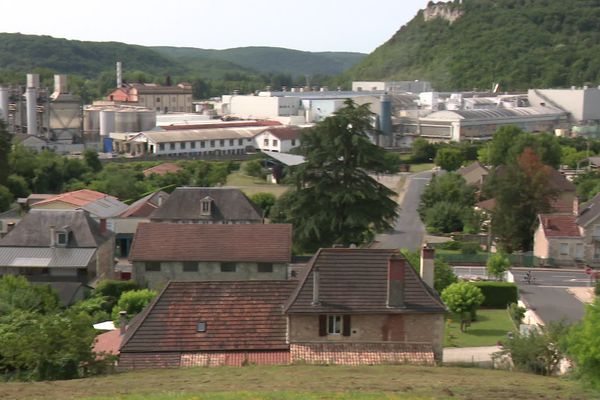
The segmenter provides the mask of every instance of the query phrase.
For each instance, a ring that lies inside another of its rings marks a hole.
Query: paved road
[[[590,285],[589,277],[584,272],[559,270],[532,270],[532,275],[535,279],[532,284],[528,284],[523,280],[527,269],[513,269],[513,273],[515,277],[515,281],[518,285],[521,298],[545,323],[553,321],[559,321],[563,319],[568,323],[574,323],[579,321],[584,315],[584,304],[565,290],[569,287],[586,287]]]
[[[497,346],[484,346],[480,347],[452,348],[443,348],[443,363],[463,362],[470,363],[492,363],[492,354],[501,350],[501,348]]]
[[[402,201],[399,206],[399,215],[395,223],[394,230],[388,233],[377,235],[375,241],[371,247],[376,248],[391,249],[406,248],[412,250],[417,250],[421,248],[425,232],[425,228],[417,212],[421,196],[432,175],[432,171],[426,171],[411,175],[406,183],[404,195]]]

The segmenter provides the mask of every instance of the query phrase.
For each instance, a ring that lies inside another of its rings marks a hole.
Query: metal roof
[[[96,249],[90,248],[67,248],[57,247],[53,248],[47,247],[0,247],[0,266],[23,267],[46,267],[63,268],[86,267],[95,255]]]
[[[252,138],[264,130],[268,129],[268,127],[252,127],[248,128],[230,128],[208,129],[175,130],[165,131],[146,131],[139,133],[154,143],[169,142],[189,141],[208,140],[231,139]],[[137,135],[129,140],[134,140],[140,136]]]
[[[421,119],[424,120],[444,120],[451,119],[462,120],[466,119],[479,120],[491,119],[514,118],[532,116],[554,116],[552,117],[567,115],[564,111],[548,107],[518,107],[514,108],[479,109],[475,110],[447,110],[434,112]]]
[[[302,164],[306,162],[304,157],[300,155],[296,155],[285,153],[276,152],[270,151],[263,151],[264,154],[280,162],[285,165],[289,166],[293,166]]]
[[[129,208],[129,206],[115,198],[107,196],[87,204],[80,208],[99,218],[106,218],[115,217],[119,215]]]

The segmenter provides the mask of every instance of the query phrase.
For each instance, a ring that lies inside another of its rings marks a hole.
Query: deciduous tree
[[[452,284],[443,290],[441,297],[444,302],[452,312],[461,318],[461,331],[464,331],[467,325],[475,314],[477,309],[484,302],[484,297],[480,289],[468,282],[459,282]]]

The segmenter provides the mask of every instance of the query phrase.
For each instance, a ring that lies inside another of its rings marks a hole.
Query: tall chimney
[[[320,273],[318,268],[314,268],[313,271],[313,296],[312,303],[310,303],[314,306],[320,305],[319,295]]]
[[[55,74],[54,77],[54,94],[56,95],[66,93],[68,93],[68,90],[67,75],[63,74]]]
[[[0,86],[0,119],[3,119],[8,125],[9,103],[9,91],[7,87],[4,87]]]
[[[37,135],[38,131],[37,126],[37,91],[35,87],[27,87],[25,96],[26,98],[27,122],[27,133],[30,135]]]
[[[55,247],[56,243],[56,233],[55,226],[51,225],[49,228],[50,232],[50,247]]]
[[[119,323],[120,335],[124,335],[126,331],[127,327],[127,311],[123,310],[122,310],[120,311],[119,312]]]
[[[406,260],[399,256],[392,256],[388,262],[388,280],[387,303],[387,307],[404,307],[405,305],[404,299],[405,285],[405,272]]]
[[[116,77],[117,81],[116,83],[118,88],[122,87],[122,65],[121,61],[117,61],[116,64]]]
[[[421,250],[420,273],[421,278],[430,288],[434,289],[434,274],[435,250],[429,247],[426,243]]]

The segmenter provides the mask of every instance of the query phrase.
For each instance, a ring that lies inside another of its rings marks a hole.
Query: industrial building
[[[402,93],[415,93],[430,92],[433,90],[430,82],[426,81],[415,80],[413,81],[356,81],[352,82],[352,91],[356,92],[367,91],[383,91],[391,94]]]

